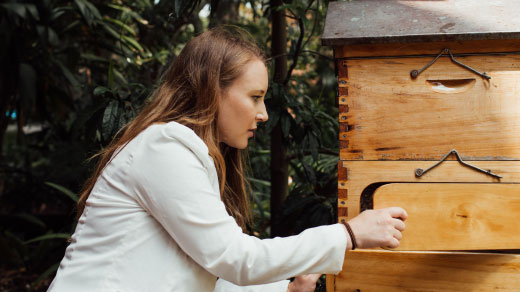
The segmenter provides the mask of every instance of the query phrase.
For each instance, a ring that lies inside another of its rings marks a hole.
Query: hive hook
[[[484,72],[482,73],[476,70],[471,67],[466,65],[455,59],[453,55],[450,50],[451,49],[445,48],[429,63],[425,66],[422,69],[418,70],[415,69],[410,72],[410,76],[414,79],[421,73],[424,71],[434,63],[435,63],[438,58],[444,54],[448,54],[452,62],[453,62],[465,68],[466,69],[471,71],[480,76],[489,80],[491,77]]]

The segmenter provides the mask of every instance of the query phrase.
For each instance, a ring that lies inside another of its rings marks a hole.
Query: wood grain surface
[[[411,79],[409,72],[413,69],[419,69],[430,62],[433,58],[407,58],[347,60],[347,65],[338,67],[339,72],[348,69],[348,76],[339,78],[339,87],[347,89],[348,95],[338,97],[344,109],[339,115],[340,129],[339,139],[344,142],[340,148],[340,159],[345,160],[438,160],[452,149],[456,149],[465,160],[520,160],[520,97],[520,55],[509,55],[505,56],[480,56],[460,57],[459,61],[491,76],[489,81],[453,63],[446,57],[441,57],[432,65],[415,79]]]
[[[407,252],[385,251],[354,251],[346,254],[342,273],[334,277],[329,275],[328,280],[327,291],[346,292],[437,292],[483,292],[496,291],[511,292],[520,290],[520,255],[506,254],[496,254],[457,252]]]
[[[338,212],[339,220],[348,220],[358,215],[361,209],[361,199],[363,194],[368,196],[367,191],[371,185],[383,183],[407,182],[414,183],[490,183],[494,185],[499,185],[502,183],[520,183],[520,161],[471,161],[471,164],[484,169],[489,169],[502,176],[502,179],[498,179],[464,166],[457,161],[446,161],[419,178],[415,177],[414,172],[416,168],[421,168],[425,169],[436,163],[432,161],[342,161],[339,163],[338,180]]]
[[[507,52],[518,52],[520,47],[520,39],[513,39],[511,40],[478,40],[459,42],[455,41],[449,42],[428,42],[406,43],[382,44],[367,44],[340,46],[334,46],[335,58],[371,57],[382,56],[395,56],[418,55],[426,54],[435,55],[445,48],[449,48],[453,54],[474,53]]]
[[[406,229],[403,233],[403,238],[398,250],[479,250],[520,249],[520,184],[446,183],[391,183],[377,188],[373,195],[373,205],[374,209],[399,206],[405,209],[410,217],[406,221]]]

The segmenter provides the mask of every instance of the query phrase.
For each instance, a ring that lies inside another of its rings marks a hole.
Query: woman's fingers
[[[387,245],[387,248],[397,248],[399,245],[399,240],[395,239],[397,238],[392,238],[389,243],[389,245]]]
[[[392,218],[399,218],[403,220],[403,221],[407,219],[408,216],[406,212],[403,208],[397,207],[388,207],[390,208],[386,208],[390,214]]]
[[[295,277],[294,281],[289,284],[288,291],[291,292],[311,292],[315,291],[316,283],[319,278],[320,278],[321,274],[309,274],[307,275],[303,275]]]
[[[401,232],[405,230],[405,224],[402,220],[398,219],[393,219],[393,223],[396,230],[401,231]]]
[[[394,228],[392,233],[393,237],[399,241],[402,239],[402,234],[399,230],[395,229]]]
[[[399,246],[399,243],[402,238],[402,232],[405,228],[405,223],[403,222],[408,216],[405,210],[399,207],[392,207],[388,208],[375,210],[366,210],[348,222],[350,225],[355,235],[358,247],[362,248],[383,247],[395,248]]]

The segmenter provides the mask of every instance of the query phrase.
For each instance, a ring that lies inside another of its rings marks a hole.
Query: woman
[[[267,91],[268,79],[262,51],[239,29],[219,28],[207,32],[191,40],[166,71],[161,84],[153,94],[153,99],[143,110],[101,154],[99,163],[80,196],[78,225],[49,291],[214,291],[216,284],[219,291],[310,291],[318,276],[300,276],[290,284],[285,279],[295,276],[309,274],[336,273],[341,270],[345,251],[357,243],[359,247],[397,247],[404,227],[405,211],[397,207],[363,213],[349,222],[356,239],[352,239],[344,225],[337,224],[309,229],[296,236],[262,240],[246,235],[243,231],[251,216],[247,199],[241,150],[246,147],[258,124],[268,119],[263,99]]]

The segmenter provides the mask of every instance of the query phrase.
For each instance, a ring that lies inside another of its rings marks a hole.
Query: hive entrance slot
[[[464,92],[472,88],[476,81],[473,77],[469,79],[463,79],[441,80],[426,80],[427,85],[435,92],[442,93],[457,93]]]

